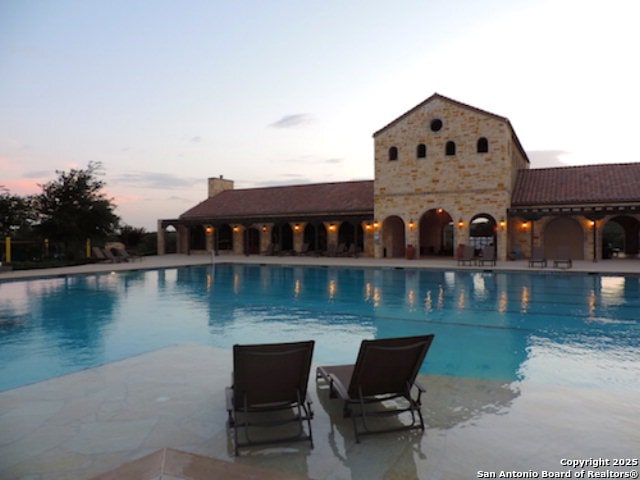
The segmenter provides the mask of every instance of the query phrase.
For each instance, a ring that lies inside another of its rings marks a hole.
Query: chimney
[[[212,197],[226,190],[232,190],[234,187],[234,180],[227,180],[223,178],[223,175],[220,175],[219,178],[212,177],[208,179],[208,196]]]

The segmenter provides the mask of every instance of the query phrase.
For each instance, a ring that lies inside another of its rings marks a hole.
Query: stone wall
[[[380,222],[393,215],[400,217],[407,227],[405,233],[406,245],[412,244],[419,252],[420,220],[425,212],[434,209],[441,209],[449,215],[454,223],[454,244],[465,243],[469,240],[469,224],[473,218],[481,214],[492,218],[496,225],[506,218],[517,170],[528,167],[528,162],[517,141],[509,122],[505,119],[435,95],[375,134],[374,218]],[[498,259],[505,260],[509,247],[506,231],[498,227],[496,232],[498,243]],[[484,137],[488,143],[488,152],[478,153],[478,140]],[[455,142],[455,154],[446,154],[447,142]],[[426,145],[426,157],[419,158],[420,144]],[[390,151],[394,146],[397,150],[397,160],[390,159]],[[376,257],[382,256],[383,244],[376,251]],[[412,220],[417,227],[412,228],[407,226]]]

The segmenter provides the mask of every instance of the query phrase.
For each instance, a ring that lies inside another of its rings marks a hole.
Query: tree
[[[36,210],[40,219],[39,230],[44,237],[63,244],[65,252],[71,259],[83,251],[81,247],[88,238],[94,241],[107,239],[118,228],[119,218],[114,212],[115,207],[112,199],[107,198],[103,190],[105,183],[96,177],[102,173],[102,165],[98,162],[89,162],[87,169],[71,169],[68,173],[64,171],[56,171],[59,178],[41,186],[43,192],[35,197]]]
[[[138,228],[127,225],[123,225],[120,230],[118,237],[122,243],[123,243],[127,246],[136,247],[143,239],[147,235],[145,228],[142,227]]]
[[[17,235],[19,236],[26,235],[29,231],[35,218],[31,197],[21,197],[16,195],[12,195],[5,187],[0,186],[0,238]]]

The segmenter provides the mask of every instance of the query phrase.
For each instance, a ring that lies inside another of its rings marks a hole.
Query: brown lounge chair
[[[227,426],[233,429],[235,454],[236,456],[240,447],[277,443],[309,440],[313,449],[311,425],[313,414],[307,391],[314,341],[303,342],[248,345],[233,345],[233,361],[232,386],[226,389],[228,420]],[[263,427],[281,427],[289,423],[298,423],[297,433],[293,435],[288,431],[285,436],[281,431],[278,437],[265,437]],[[252,438],[250,430],[258,434],[258,438]],[[306,420],[308,433],[305,433],[304,424]]]
[[[569,247],[565,245],[563,246],[558,246],[557,251],[557,255],[553,262],[555,268],[560,268],[572,268],[572,259],[570,255]]]
[[[475,251],[474,246],[466,245],[462,252],[462,256],[458,258],[458,265],[467,265],[465,264],[474,265],[476,262],[475,255]]]
[[[533,249],[532,254],[530,258],[528,263],[529,267],[533,267],[537,265],[541,267],[547,267],[547,260],[544,254],[544,248],[541,246],[534,246]]]
[[[327,366],[317,367],[316,380],[322,380],[329,385],[331,399],[339,396],[344,402],[344,416],[352,418],[356,442],[360,442],[360,435],[406,430],[419,428],[424,430],[424,422],[421,410],[421,396],[426,390],[416,381],[416,377],[433,340],[434,334],[420,336],[370,340],[362,341],[355,365]],[[399,415],[408,411],[411,416],[411,424],[384,428],[372,429],[369,422],[372,417]],[[371,404],[379,404],[399,398],[396,408],[371,408]],[[358,430],[358,417],[362,420],[363,431]],[[412,396],[412,389],[417,392]]]
[[[477,261],[477,265],[483,266],[487,264],[495,266],[496,265],[495,250],[495,246],[489,245],[491,246],[485,246],[482,251],[482,255]]]

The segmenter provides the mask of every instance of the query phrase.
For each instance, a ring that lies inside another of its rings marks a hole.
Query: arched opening
[[[260,254],[260,232],[256,227],[251,227],[246,230],[246,252],[244,253],[251,254]]]
[[[272,244],[277,247],[281,251],[293,251],[293,231],[291,227],[288,223],[283,223],[281,224],[276,224],[272,230]]]
[[[582,226],[575,219],[568,217],[557,217],[548,222],[544,229],[544,251],[547,258],[552,259],[558,255],[558,247],[566,245],[569,249],[570,257],[574,260],[584,260],[584,234]]]
[[[636,218],[628,216],[618,216],[609,220],[605,225],[603,229],[602,240],[602,258],[623,257],[634,257],[638,255],[639,251],[640,223]]]
[[[165,254],[172,254],[177,253],[177,242],[178,244],[176,228],[172,225],[168,225],[164,230],[164,250]]]
[[[487,138],[483,137],[482,137],[478,139],[477,144],[477,152],[480,153],[487,153],[489,150],[489,144]]]
[[[474,247],[475,254],[477,257],[486,246],[493,246],[495,252],[497,236],[496,235],[496,222],[494,218],[487,214],[479,214],[472,219],[470,225],[470,245]]]
[[[426,158],[427,154],[427,148],[425,144],[419,144],[417,147],[417,158]]]
[[[214,229],[214,243],[216,251],[228,251],[233,249],[233,230],[229,224],[223,224]]]
[[[424,213],[420,219],[419,228],[420,256],[453,256],[453,251],[454,233],[452,217],[449,213],[442,209],[431,209]]]
[[[398,148],[394,146],[393,146],[389,148],[388,155],[389,161],[394,161],[398,160]]]
[[[348,250],[355,250],[356,253],[363,251],[364,244],[363,241],[363,231],[361,225],[354,225],[349,222],[343,222],[340,226],[338,232],[338,246],[343,245]]]
[[[398,216],[391,216],[384,220],[382,228],[383,236],[382,240],[383,252],[383,257],[397,258],[398,257],[404,257],[405,249],[405,228],[404,221]]]
[[[451,141],[447,141],[445,147],[445,154],[448,156],[452,156],[456,155],[456,146],[455,142]]]
[[[305,227],[303,234],[303,243],[307,245],[307,252],[322,252],[327,250],[327,237],[325,225],[321,223],[317,224],[308,223]]]
[[[194,251],[201,250],[206,250],[206,238],[205,229],[203,225],[192,226],[189,230],[189,249]]]

